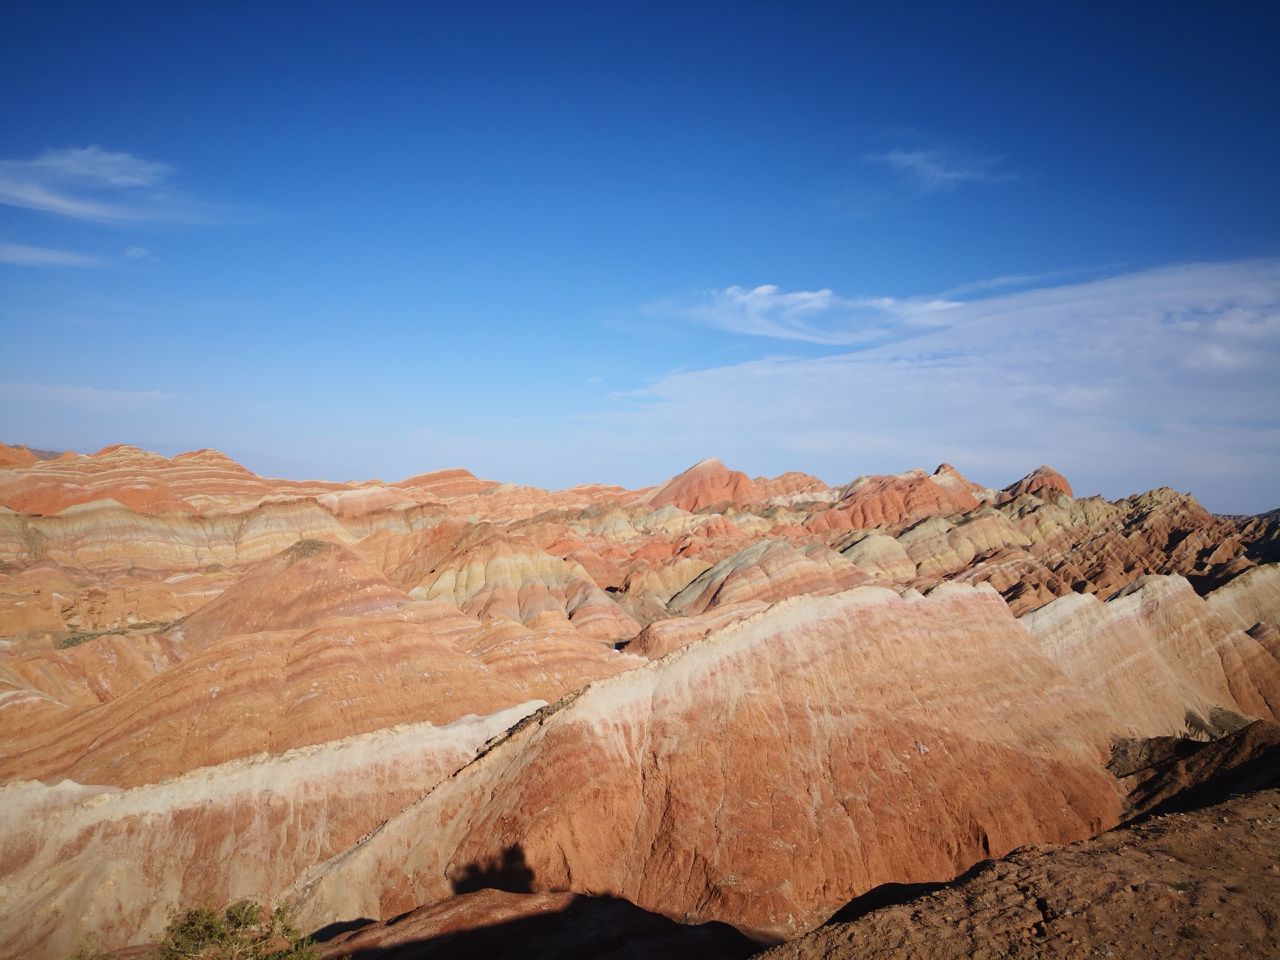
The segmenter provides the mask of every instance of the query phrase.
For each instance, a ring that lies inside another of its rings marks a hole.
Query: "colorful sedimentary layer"
[[[651,489],[591,485],[550,492],[446,470],[394,482],[335,483],[265,479],[213,450],[167,458],[122,445],[84,456],[0,446],[0,955],[61,958],[88,932],[110,947],[148,942],[172,909],[203,899],[290,899],[310,927],[411,914],[425,937],[553,911],[667,943],[690,923],[731,954],[745,942],[795,938],[876,885],[947,880],[977,861],[1031,843],[1076,841],[1117,823],[1126,788],[1106,766],[1117,738],[1222,737],[1280,712],[1280,516],[1218,517],[1167,488],[1112,502],[1076,497],[1067,479],[1045,466],[1001,489],[971,483],[950,465],[829,485],[802,473],[753,478],[710,459]],[[521,887],[496,868],[519,854]]]

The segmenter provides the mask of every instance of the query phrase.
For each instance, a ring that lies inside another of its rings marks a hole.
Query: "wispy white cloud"
[[[131,245],[125,249],[123,254],[126,259],[137,260],[148,259],[152,257],[151,251],[144,247],[136,245]]]
[[[971,294],[1047,285],[1047,281],[1063,281],[1069,278],[1079,279],[1120,272],[1120,265],[1113,265],[1109,267],[1095,267],[1087,269],[1064,269],[1032,274],[1009,274],[962,283],[943,292],[939,297],[944,299],[951,298],[966,298]]]
[[[12,175],[4,162],[0,160],[0,203],[11,206],[26,208],[78,219],[105,222],[117,222],[140,221],[148,219],[141,210],[127,206],[75,195],[49,188],[37,182]]]
[[[857,472],[900,469],[947,459],[991,482],[1007,482],[1042,461],[1061,467],[1082,491],[1120,495],[1163,483],[1191,490],[1219,510],[1242,511],[1280,506],[1280,300],[1280,260],[1183,265],[963,301],[842,297],[830,291],[789,292],[761,286],[708,301],[718,324],[740,332],[857,348],[818,358],[769,357],[740,364],[667,374],[645,389],[620,397],[617,409],[582,419],[608,427],[592,440],[602,457],[615,444],[637,443],[639,437],[661,436],[684,457],[699,459],[713,440],[720,456],[738,457],[748,470],[807,468],[839,481]]]
[[[170,183],[174,170],[170,165],[124,153],[89,147],[46,151],[31,159],[0,160],[0,204],[34,210],[80,220],[112,224],[237,222],[246,218],[247,211],[201,201],[187,195]]]
[[[0,243],[0,263],[32,267],[95,267],[104,265],[99,257],[51,248],[11,243]]]
[[[827,289],[812,291],[785,291],[775,285],[765,284],[754,287],[731,286],[720,290],[710,290],[684,300],[671,300],[649,306],[648,313],[676,317],[733,333],[833,346],[868,345],[908,335],[916,328],[927,329],[933,315],[956,304],[939,298],[845,297]]]
[[[102,183],[118,187],[136,187],[157,185],[169,177],[174,170],[170,165],[137,157],[127,153],[107,151],[95,145],[88,147],[46,151],[26,164],[29,169],[46,173],[63,180],[76,180],[89,183]]]
[[[867,155],[865,159],[870,163],[886,165],[897,174],[907,179],[923,191],[937,191],[951,189],[965,183],[992,183],[1014,179],[1013,173],[999,169],[999,158],[983,158],[963,157],[938,149],[906,149],[898,148],[887,152]]]

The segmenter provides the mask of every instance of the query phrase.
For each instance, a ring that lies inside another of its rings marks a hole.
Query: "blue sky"
[[[1193,492],[1214,510],[1248,512],[1280,506],[1280,16],[1273,5],[1028,5],[582,4],[55,4],[9,0],[0,9],[0,439],[84,451],[122,440],[168,452],[215,445],[267,474],[387,479],[454,464],[500,479],[557,487],[587,480],[645,485],[712,454],[753,474],[803,468],[829,481],[950,461],[978,481],[1003,485],[1044,461],[1066,472],[1080,492],[1116,496],[1162,484]]]

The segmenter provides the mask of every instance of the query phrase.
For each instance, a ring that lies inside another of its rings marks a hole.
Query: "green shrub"
[[[285,906],[269,911],[249,899],[232,904],[221,911],[205,905],[186,910],[174,915],[159,942],[150,955],[150,960],[320,960],[315,946],[292,925]]]

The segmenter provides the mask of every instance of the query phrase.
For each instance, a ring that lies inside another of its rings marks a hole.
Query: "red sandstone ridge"
[[[441,498],[452,498],[483,493],[500,486],[497,482],[479,479],[468,470],[456,468],[426,473],[397,482],[395,486],[421,490]]]
[[[1042,465],[1019,481],[1005,488],[1003,492],[1012,498],[1026,493],[1045,499],[1049,499],[1062,494],[1069,498],[1074,496],[1071,486],[1065,477],[1050,467]]]
[[[774,478],[760,477],[754,478],[753,483],[758,494],[767,499],[782,498],[793,498],[800,501],[806,498],[822,499],[829,493],[829,489],[825,483],[816,477],[799,471],[791,471]]]
[[[757,935],[791,936],[812,928],[851,896],[897,875],[909,880],[960,871],[984,855],[1036,841],[1082,837],[1116,820],[1120,792],[1098,766],[1107,758],[1106,722],[1031,642],[993,590],[958,588],[934,598],[903,599],[887,589],[862,587],[835,596],[793,598],[644,667],[616,675],[518,730],[350,855],[325,866],[302,892],[302,915],[317,924],[352,916],[388,916],[447,897],[453,872],[521,843],[538,890],[588,889],[695,922],[723,920]],[[909,694],[893,681],[906,673],[913,677]],[[945,806],[930,801],[936,790],[948,797]]]
[[[723,503],[746,503],[759,498],[755,486],[746,474],[731,470],[716,458],[701,461],[646,495],[645,501],[654,508],[670,505],[692,512]]]
[[[1214,517],[1188,496],[1163,488],[1115,501],[1075,496],[1065,478],[1043,467],[1000,491],[970,481],[952,466],[860,478],[835,489],[804,473],[754,479],[707,460],[653,490],[589,484],[551,492],[445,469],[396,482],[333,483],[262,478],[214,450],[164,457],[127,446],[114,448],[42,461],[21,453],[0,478],[0,956],[63,960],[89,932],[109,948],[149,943],[171,909],[244,897],[292,902],[310,927],[371,921],[350,946],[399,950],[414,931],[434,948],[468,943],[490,921],[544,931],[548,942],[622,950],[702,942],[740,953],[746,938],[793,938],[878,885],[946,881],[976,861],[1022,845],[1090,837],[1133,803],[1106,760],[1117,738],[1221,738],[1280,711],[1280,516]],[[525,888],[496,892],[474,882],[510,883],[500,865],[518,849]],[[1179,784],[1218,764],[1201,752],[1158,782]],[[1222,754],[1246,767],[1256,753]]]
[[[65,459],[75,457],[74,453],[68,451],[62,452],[32,448],[22,444],[10,445],[0,442],[0,469],[18,466],[25,466],[42,461]]]
[[[948,464],[942,464],[932,476],[921,470],[914,470],[895,475],[862,476],[841,488],[829,509],[813,513],[805,524],[813,531],[841,532],[879,527],[900,527],[931,516],[946,516],[977,509],[981,501],[978,495],[984,489],[967,480]]]
[[[21,513],[54,514],[67,508],[97,500],[111,500],[141,512],[185,512],[257,502],[276,490],[303,489],[318,493],[341,486],[336,484],[301,485],[288,481],[265,481],[224,455],[210,449],[179,455],[171,459],[127,445],[112,445],[90,455],[74,455],[30,463],[0,473],[0,503]]]
[[[27,465],[35,462],[39,459],[31,450],[24,446],[11,446],[0,442],[0,468]]]

